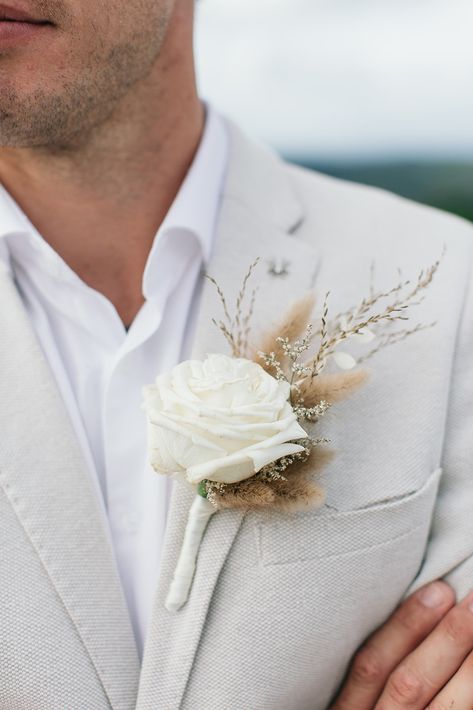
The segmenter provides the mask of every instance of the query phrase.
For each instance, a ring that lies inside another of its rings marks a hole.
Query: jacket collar
[[[107,532],[107,524],[65,407],[55,381],[38,343],[18,292],[7,268],[0,268],[0,432],[0,483],[72,621],[112,706],[118,710],[129,710],[133,708],[139,673],[139,663],[134,639]]]
[[[284,308],[310,288],[316,257],[313,249],[296,238],[297,226],[303,222],[302,209],[289,181],[287,170],[277,157],[247,140],[236,127],[230,124],[231,144],[229,169],[218,227],[215,251],[207,272],[216,279],[227,297],[232,300],[236,297],[248,267],[259,256],[261,260],[258,269],[259,292],[256,302],[253,329],[255,333],[269,327],[278,320]],[[164,608],[164,602],[178,557],[189,510],[194,494],[192,490],[177,481],[174,485],[166,533],[160,577],[143,661],[137,710],[180,708],[213,597],[217,591],[219,578],[245,516],[239,510],[225,510],[212,516],[199,552],[198,564],[189,600],[179,612],[171,613]],[[210,352],[226,352],[225,342],[211,319],[220,317],[220,304],[213,285],[206,280],[203,287],[192,355],[193,359],[200,359]],[[270,274],[272,260],[287,263],[287,274],[278,276]]]

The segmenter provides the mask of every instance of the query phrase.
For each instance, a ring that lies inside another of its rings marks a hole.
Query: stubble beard
[[[32,148],[50,153],[74,152],[90,142],[95,131],[111,119],[118,104],[137,82],[142,81],[150,74],[159,54],[165,35],[166,24],[163,19],[158,34],[146,38],[141,34],[111,48],[108,52],[91,54],[87,64],[74,79],[63,80],[56,91],[48,91],[40,87],[23,96],[13,87],[3,87],[0,97],[0,147],[19,148]]]

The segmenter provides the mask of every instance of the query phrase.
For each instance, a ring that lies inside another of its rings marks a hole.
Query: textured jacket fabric
[[[250,263],[260,256],[253,333],[269,328],[292,301],[314,287],[321,300],[328,289],[333,315],[355,305],[368,293],[373,261],[378,288],[395,287],[401,267],[404,277],[414,279],[445,252],[439,271],[422,304],[411,312],[412,324],[436,322],[436,326],[381,352],[369,362],[370,381],[348,401],[333,408],[320,424],[320,435],[329,437],[337,454],[320,479],[328,494],[323,508],[292,515],[225,511],[213,516],[205,534],[189,602],[177,613],[167,612],[163,605],[181,544],[192,492],[179,482],[174,484],[161,571],[141,669],[102,513],[61,398],[9,274],[0,271],[0,709],[7,710],[321,710],[327,708],[359,643],[386,618],[407,592],[434,578],[446,577],[461,596],[473,587],[473,303],[470,284],[473,228],[466,222],[374,189],[354,185],[286,165],[265,149],[255,146],[231,126],[231,158],[218,227],[217,246],[209,269],[230,299],[235,297]],[[202,291],[193,357],[227,349],[211,318],[220,316],[218,297],[208,281]],[[275,276],[272,262],[285,263],[284,274]]]

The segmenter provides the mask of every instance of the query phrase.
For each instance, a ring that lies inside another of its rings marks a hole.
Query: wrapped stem
[[[204,497],[197,495],[190,509],[182,546],[175,571],[165,603],[166,610],[174,612],[178,611],[187,601],[194,576],[199,548],[209,519],[216,510],[212,504]]]

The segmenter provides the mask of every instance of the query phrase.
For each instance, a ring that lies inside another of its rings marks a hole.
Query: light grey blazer
[[[218,278],[226,294],[234,295],[251,260],[263,257],[254,329],[267,327],[291,301],[314,285],[321,296],[330,288],[333,313],[356,304],[368,291],[372,260],[381,289],[398,283],[398,266],[411,278],[439,257],[445,244],[448,251],[424,303],[413,313],[414,321],[437,322],[436,327],[379,354],[371,363],[370,383],[349,401],[332,409],[323,422],[322,431],[338,454],[323,476],[328,500],[323,508],[290,516],[223,511],[213,517],[206,532],[189,603],[175,614],[165,611],[164,600],[181,543],[192,492],[177,482],[174,488],[161,573],[141,669],[100,506],[55,382],[33,333],[16,288],[6,271],[0,274],[0,709],[5,710],[318,710],[326,708],[360,642],[382,622],[411,588],[445,575],[462,596],[473,584],[473,304],[470,286],[473,230],[466,222],[372,189],[349,184],[283,164],[272,154],[252,144],[232,126],[232,151],[218,228],[217,247],[209,271]],[[227,351],[211,320],[220,310],[212,287],[204,286],[193,354],[197,359],[209,351]],[[287,261],[287,276],[271,276],[269,262],[274,259]]]

